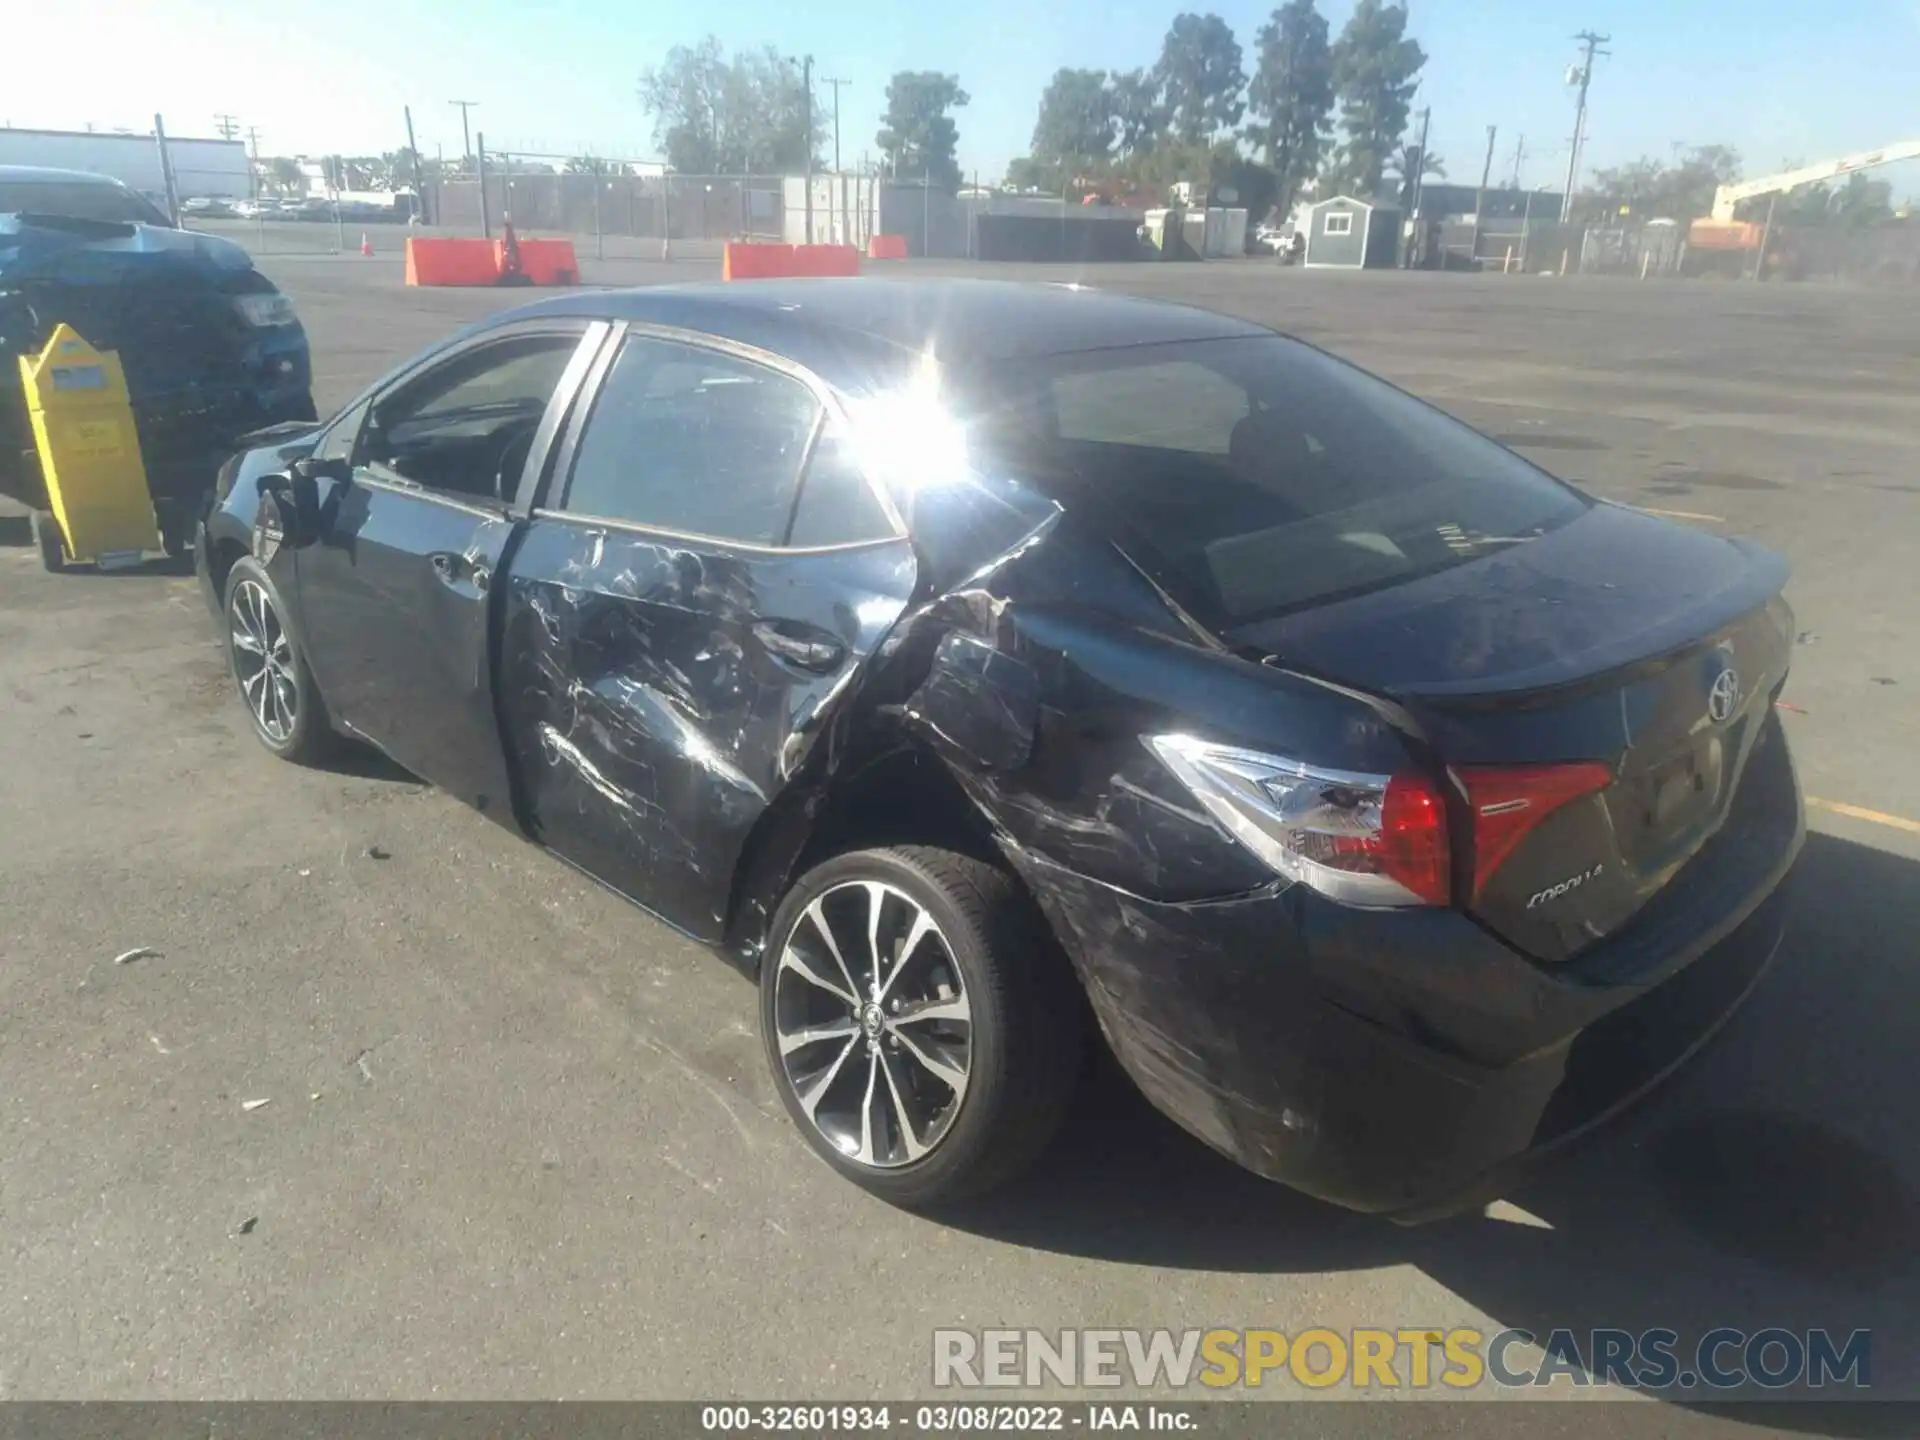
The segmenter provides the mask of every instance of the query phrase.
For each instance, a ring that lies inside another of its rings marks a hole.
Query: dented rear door
[[[852,464],[825,392],[787,364],[754,351],[635,333],[623,341],[560,462],[549,504],[537,510],[508,570],[500,707],[529,825],[543,844],[687,932],[709,939],[720,935],[737,859],[764,810],[807,762],[823,726],[913,593],[913,554],[888,506]]]

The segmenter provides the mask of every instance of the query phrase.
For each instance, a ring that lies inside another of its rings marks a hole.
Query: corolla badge
[[[1708,718],[1715,724],[1724,723],[1738,710],[1742,692],[1739,674],[1733,667],[1728,666],[1719,672],[1710,688],[1707,705]]]

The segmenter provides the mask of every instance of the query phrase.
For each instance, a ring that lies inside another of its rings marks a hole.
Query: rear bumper
[[[1332,905],[1298,887],[1202,904],[1157,903],[1122,894],[1024,855],[1016,858],[1077,965],[1112,1050],[1152,1103],[1193,1134],[1252,1171],[1342,1206],[1414,1224],[1496,1198],[1523,1171],[1642,1097],[1714,1036],[1767,969],[1785,934],[1785,880],[1805,833],[1790,767],[1782,766],[1788,793],[1769,825],[1727,840],[1718,864],[1689,877],[1688,903],[1621,938],[1602,962],[1557,973],[1523,959],[1466,917],[1450,911],[1357,912]]]

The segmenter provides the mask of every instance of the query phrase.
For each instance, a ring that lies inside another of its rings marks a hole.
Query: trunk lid
[[[1401,702],[1461,785],[1455,852],[1464,858],[1485,842],[1483,768],[1603,764],[1596,788],[1562,804],[1535,802],[1545,814],[1490,871],[1464,863],[1456,894],[1485,924],[1540,961],[1564,961],[1628,921],[1725,825],[1789,665],[1793,618],[1780,594],[1788,572],[1784,560],[1756,546],[1694,531],[1616,506],[1600,505],[1570,524],[1494,555],[1391,587],[1229,630],[1226,639],[1279,665],[1329,678]]]

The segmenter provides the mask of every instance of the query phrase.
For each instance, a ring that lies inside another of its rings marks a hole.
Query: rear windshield
[[[0,180],[0,214],[35,214],[94,221],[166,226],[167,220],[156,207],[135,192],[114,184],[65,181],[37,181]]]
[[[1501,447],[1422,402],[1310,347],[1281,337],[1249,337],[1068,354],[1001,368],[972,385],[972,434],[995,463],[1111,528],[1122,545],[1188,606],[1216,625],[1236,623],[1431,573],[1542,535],[1583,513],[1587,501]]]

